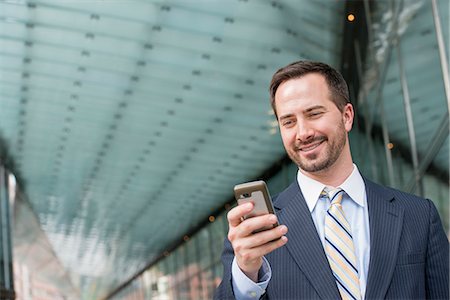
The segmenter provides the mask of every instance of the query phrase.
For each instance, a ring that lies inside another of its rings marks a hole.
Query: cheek
[[[294,142],[295,142],[295,134],[293,131],[283,130],[280,129],[280,132],[283,144],[285,147],[288,146]]]
[[[323,123],[323,127],[320,127],[324,130],[322,131],[329,133],[334,134],[342,130],[346,125],[343,119],[338,118],[334,118],[336,119],[329,120]]]

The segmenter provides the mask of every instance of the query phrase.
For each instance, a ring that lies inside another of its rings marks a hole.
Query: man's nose
[[[314,131],[311,127],[307,122],[302,121],[297,123],[297,140],[301,141],[303,142],[311,139],[314,135]]]

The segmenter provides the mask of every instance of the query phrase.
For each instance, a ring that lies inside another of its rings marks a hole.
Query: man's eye
[[[314,117],[318,116],[322,114],[322,112],[313,112],[315,113],[310,113],[309,115],[310,117]]]
[[[285,126],[289,126],[293,124],[294,122],[291,120],[286,120],[282,122],[282,125]]]

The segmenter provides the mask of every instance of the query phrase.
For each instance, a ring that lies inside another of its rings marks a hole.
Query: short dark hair
[[[349,103],[349,93],[347,84],[342,75],[335,69],[325,63],[312,61],[296,61],[278,70],[273,76],[271,81],[269,90],[270,92],[270,98],[271,106],[277,118],[277,114],[275,106],[275,95],[278,88],[282,83],[291,79],[299,78],[310,73],[316,73],[324,76],[331,94],[330,97],[340,111],[342,112],[346,104]]]

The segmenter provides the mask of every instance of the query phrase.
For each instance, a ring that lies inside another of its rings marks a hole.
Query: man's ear
[[[353,106],[351,103],[347,103],[344,108],[343,111],[343,120],[344,126],[347,132],[350,132],[352,128],[354,117],[354,113]]]

